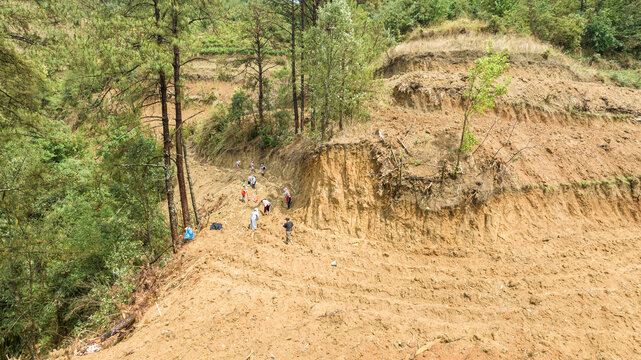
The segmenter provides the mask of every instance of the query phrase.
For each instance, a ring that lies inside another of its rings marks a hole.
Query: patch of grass
[[[636,69],[634,70],[599,70],[598,72],[601,77],[617,85],[627,87],[631,87],[641,89],[641,70]]]
[[[217,77],[219,81],[228,82],[232,81],[234,76],[224,71],[221,71],[218,75],[218,77]]]
[[[479,20],[473,20],[463,17],[455,20],[447,21],[441,23],[435,26],[427,28],[416,28],[406,37],[410,41],[439,36],[445,36],[466,33],[478,33],[487,31],[488,26],[487,22]]]
[[[423,138],[417,139],[414,141],[414,145],[417,146],[423,144],[427,144],[429,141],[429,134],[426,134]]]
[[[437,35],[430,37],[421,37],[399,44],[391,51],[390,55],[393,56],[431,52],[458,51],[475,51],[484,52],[487,39],[491,39],[494,49],[505,49],[511,54],[532,54],[538,56],[547,51],[550,58],[556,58],[561,53],[555,50],[550,50],[551,46],[540,41],[531,36],[519,35],[507,35],[485,34],[473,32],[469,32],[450,35]]]
[[[616,177],[616,180],[620,182],[627,183],[625,184],[630,184],[630,180],[626,177]]]
[[[548,193],[552,193],[556,191],[557,189],[557,187],[553,185],[546,185],[543,187],[543,191],[546,195]]]
[[[435,52],[468,51],[483,51],[485,40],[491,39],[494,49],[506,49],[510,55],[521,55],[530,56],[536,59],[542,59],[547,62],[555,63],[567,68],[583,81],[600,81],[626,87],[641,88],[641,70],[632,66],[628,69],[620,69],[620,64],[615,61],[594,61],[593,57],[582,57],[568,53],[531,35],[519,34],[503,34],[490,32],[486,22],[462,18],[452,21],[446,21],[439,25],[428,28],[418,28],[408,35],[408,40],[396,46],[388,52],[388,57]]]

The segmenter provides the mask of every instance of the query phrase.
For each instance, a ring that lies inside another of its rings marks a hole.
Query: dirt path
[[[435,359],[602,358],[641,358],[641,318],[637,307],[641,302],[641,235],[638,218],[626,221],[627,211],[612,215],[619,220],[580,224],[556,238],[538,237],[536,229],[510,230],[502,241],[464,246],[405,245],[381,239],[352,238],[333,231],[316,231],[300,223],[301,209],[286,210],[281,203],[281,181],[271,174],[259,180],[256,191],[249,190],[249,197],[269,197],[274,209],[270,215],[260,216],[258,232],[246,229],[254,202],[240,203],[240,182],[247,179],[248,170],[224,169],[196,163],[192,170],[201,200],[211,212],[208,221],[224,222],[224,231],[203,230],[181,253],[182,268],[158,292],[158,309],[152,303],[130,336],[112,348],[84,357],[90,359],[408,359],[419,347],[430,343],[429,349],[416,358]],[[297,227],[293,245],[284,245],[284,216],[291,216]]]

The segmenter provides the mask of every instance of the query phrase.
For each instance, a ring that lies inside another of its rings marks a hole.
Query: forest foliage
[[[178,222],[173,206],[173,182],[177,172],[179,134],[167,126],[179,116],[166,110],[167,102],[179,103],[185,96],[174,96],[181,83],[180,64],[202,55],[227,55],[246,71],[246,85],[235,92],[229,105],[213,103],[209,121],[199,125],[192,139],[198,147],[212,153],[229,143],[252,141],[264,148],[283,145],[302,134],[318,141],[329,138],[349,122],[367,118],[366,102],[376,95],[375,60],[387,47],[406,38],[414,29],[460,18],[483,19],[488,31],[531,34],[577,56],[610,59],[615,76],[635,77],[641,60],[641,0],[333,0],[121,0],[99,1],[59,0],[9,0],[0,5],[0,243],[0,357],[38,357],[74,336],[88,336],[121,316],[143,270],[164,260],[168,249],[176,249]],[[163,116],[149,116],[146,107],[164,102]],[[161,145],[151,129],[161,123],[165,131]],[[182,214],[190,211],[181,193]],[[182,216],[182,226],[190,223],[189,216]]]
[[[641,14],[638,10],[641,5],[640,0],[447,0],[391,0],[381,6],[386,27],[396,39],[400,40],[416,26],[430,26],[445,20],[452,20],[460,17],[487,20],[491,31],[508,31],[531,34],[571,52],[581,52],[585,54],[597,53],[606,56],[618,57],[621,61],[641,60]]]
[[[303,132],[318,140],[329,136],[345,122],[368,117],[362,104],[373,96],[372,62],[384,49],[407,38],[419,29],[437,25],[450,20],[465,19],[480,20],[483,27],[475,30],[491,33],[509,33],[533,35],[557,47],[573,57],[600,66],[599,72],[602,77],[626,86],[641,86],[641,13],[634,10],[641,5],[641,1],[602,0],[390,0],[329,2],[320,0],[296,1],[273,1],[237,1],[228,3],[231,22],[219,30],[204,36],[201,41],[201,53],[251,57],[256,52],[244,41],[248,28],[242,14],[247,13],[248,7],[261,7],[265,15],[279,12],[285,4],[295,4],[304,14],[295,19],[299,32],[295,46],[297,54],[303,54],[298,64],[284,62],[295,58],[288,54],[293,44],[288,41],[287,16],[280,19],[274,29],[265,33],[269,45],[264,50],[265,58],[271,58],[271,62],[283,61],[283,65],[291,70],[293,65],[301,78],[297,80],[283,76],[282,72],[266,73],[261,82],[253,81],[246,84],[245,89],[250,100],[245,109],[245,115],[255,119],[262,118],[258,103],[264,104],[264,111],[277,115],[280,124],[288,118],[294,119],[290,126],[275,126],[270,122],[260,122],[243,132],[235,130],[234,134],[208,133],[221,128],[204,125],[198,130],[201,148],[208,152],[235,141],[250,141],[258,136],[260,145],[266,147],[281,145],[292,139],[291,132]],[[297,89],[295,101],[308,106],[299,111],[293,102],[282,94],[292,86]],[[334,12],[331,16],[321,19],[326,12]],[[348,14],[335,10],[343,7]],[[267,117],[275,122],[276,116]]]

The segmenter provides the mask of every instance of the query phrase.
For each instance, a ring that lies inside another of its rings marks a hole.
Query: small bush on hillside
[[[385,29],[398,41],[416,25],[425,26],[436,24],[443,20],[456,17],[463,12],[463,5],[460,1],[442,0],[395,0],[388,3],[383,10],[382,16],[384,20]]]
[[[249,97],[245,91],[241,88],[237,88],[234,92],[231,98],[231,102],[227,116],[227,122],[237,122],[239,125],[241,119],[251,108],[251,102]]]
[[[286,110],[280,110],[275,112],[272,120],[267,122],[263,125],[258,125],[257,127],[259,137],[260,135],[259,146],[262,148],[269,148],[283,145],[287,143],[291,137],[292,133],[291,132],[292,114]]]
[[[593,17],[587,25],[586,30],[586,36],[588,44],[596,51],[601,54],[603,54],[611,52],[618,48],[621,44],[615,36],[616,32],[612,23],[611,16],[604,11]]]
[[[202,102],[206,104],[211,104],[218,99],[215,93],[214,92],[210,92],[202,98]]]
[[[229,82],[233,80],[233,76],[224,71],[221,71],[218,75],[217,79],[220,81],[227,82]]]
[[[210,150],[218,146],[221,142],[223,138],[223,133],[227,130],[228,124],[228,115],[226,107],[222,103],[218,103],[211,108],[208,118],[208,120],[202,121],[197,125],[194,131],[193,140],[195,144],[199,149],[206,150]]]
[[[550,37],[551,42],[570,51],[574,51],[580,49],[581,39],[586,27],[586,21],[582,16],[575,14],[571,14],[563,17],[552,23],[552,29]]]
[[[504,17],[507,15],[511,14],[519,2],[516,0],[491,0],[487,2],[487,7],[490,14],[496,16],[500,17]]]
[[[471,129],[472,118],[474,114],[481,115],[487,110],[493,108],[497,97],[507,93],[507,88],[511,81],[509,76],[502,81],[498,81],[501,76],[509,69],[509,60],[507,52],[494,53],[491,43],[488,43],[487,55],[474,61],[474,66],[470,68],[470,72],[464,94],[466,101],[461,140],[457,154],[457,160],[454,172],[460,172],[460,161],[462,153],[471,151],[478,143],[474,134]]]

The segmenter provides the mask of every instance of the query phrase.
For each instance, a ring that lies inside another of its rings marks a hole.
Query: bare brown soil
[[[564,358],[634,358],[640,355],[638,304],[641,300],[639,256],[640,226],[639,181],[546,191],[541,189],[498,195],[484,205],[420,215],[402,203],[386,214],[376,207],[385,207],[362,182],[363,161],[345,154],[343,149],[327,150],[340,161],[328,160],[326,175],[315,174],[302,187],[311,191],[310,200],[301,199],[291,211],[285,209],[278,195],[283,180],[269,173],[248,196],[259,199],[267,195],[273,203],[274,212],[261,218],[258,232],[247,230],[249,213],[256,204],[239,202],[239,180],[249,172],[198,165],[195,170],[199,195],[214,200],[222,198],[222,206],[205,217],[225,224],[223,232],[204,230],[180,253],[178,269],[158,291],[158,310],[152,302],[131,336],[112,348],[87,356],[98,359],[303,358],[384,359],[409,358],[421,345],[434,344],[417,359]],[[285,245],[281,225],[286,214],[297,224],[293,245]],[[341,199],[356,189],[358,201]]]
[[[393,97],[372,107],[372,121],[353,125],[320,147],[300,138],[280,151],[262,152],[252,146],[228,150],[192,164],[200,210],[208,226],[212,221],[224,223],[223,231],[203,230],[179,253],[132,332],[114,346],[84,357],[90,359],[526,359],[641,359],[641,123],[632,114],[614,114],[606,105],[640,112],[641,92],[574,77],[570,70],[523,58],[513,67],[510,93],[493,113],[474,119],[473,128],[483,146],[463,159],[463,176],[444,178],[440,165],[454,161],[462,117],[460,96],[463,74],[472,56],[454,56],[440,56],[435,66],[409,59],[422,65],[398,65],[384,80]],[[240,183],[247,179],[250,160],[267,163],[267,177],[258,176],[258,188],[249,190],[249,198],[270,199],[273,213],[261,217],[258,231],[247,230],[250,212],[258,203],[240,203]],[[284,245],[284,216],[290,216],[296,225],[293,245]],[[281,189],[286,186],[293,191],[294,208],[285,210]],[[241,160],[243,169],[234,169],[235,160]],[[573,104],[588,105],[578,111]]]

